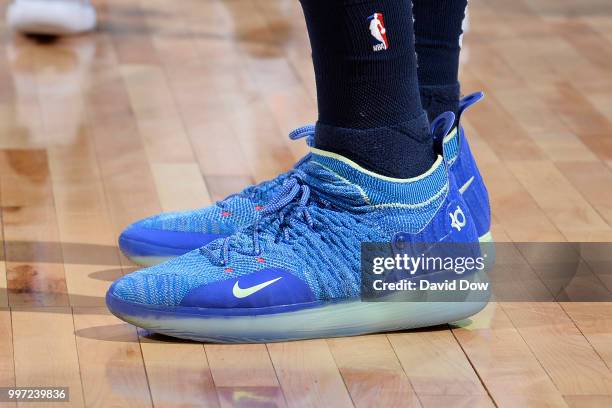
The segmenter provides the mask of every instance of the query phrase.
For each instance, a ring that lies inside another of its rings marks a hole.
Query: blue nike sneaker
[[[212,206],[191,211],[164,213],[136,222],[123,231],[119,239],[119,246],[123,253],[135,263],[145,266],[154,265],[196,249],[216,239],[225,237],[252,224],[256,218],[258,212],[276,193],[285,179],[289,176],[290,172],[282,174],[273,180],[249,187],[240,193],[232,195]],[[449,165],[450,174],[455,177],[466,202],[472,213],[481,242],[490,242],[492,238],[490,232],[491,215],[488,194],[484,183],[472,154],[463,128],[460,123],[463,112],[484,97],[484,93],[475,93],[462,99],[458,115],[458,126],[441,140],[437,141],[442,155]],[[315,125],[308,125],[294,131],[288,136],[294,140],[306,137],[308,143],[311,147],[315,130]],[[298,168],[308,157],[296,164]]]
[[[124,276],[110,287],[106,299],[109,310],[122,320],[157,333],[200,341],[229,342],[265,342],[353,335],[437,325],[463,319],[480,311],[487,304],[488,296],[467,297],[462,302],[426,301],[387,301],[395,298],[392,294],[377,301],[362,301],[361,255],[362,243],[385,243],[394,248],[411,248],[420,243],[433,247],[444,244],[467,243],[473,256],[480,254],[477,231],[470,212],[441,156],[425,174],[412,179],[394,179],[376,174],[339,155],[313,148],[310,158],[288,176],[274,198],[261,210],[254,225],[162,264]],[[414,276],[452,285],[460,276],[471,284],[482,284],[477,275],[442,274],[440,270],[427,271]],[[447,134],[454,122],[454,114],[446,113],[433,123],[434,133]]]
[[[226,237],[243,228],[253,224],[259,212],[276,193],[286,179],[292,174],[293,169],[270,180],[245,188],[242,192],[231,195],[213,205],[196,210],[162,213],[139,221],[127,227],[121,234],[118,241],[121,251],[134,263],[145,266],[155,265],[205,245],[213,240]],[[292,131],[289,135],[290,140],[306,139],[308,145],[312,146],[315,130],[310,126],[305,126]],[[306,155],[293,167],[298,170],[302,164],[308,160],[310,155]]]

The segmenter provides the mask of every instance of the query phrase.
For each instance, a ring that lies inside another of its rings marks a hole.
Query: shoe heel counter
[[[458,190],[454,177],[450,177],[449,182],[448,191],[443,199],[437,205],[437,209],[430,213],[428,220],[423,228],[418,232],[409,232],[406,230],[395,234],[393,240],[428,243],[441,242],[474,242],[478,241],[478,236],[474,219],[468,205]],[[410,218],[415,217],[412,214]]]
[[[490,231],[491,223],[491,212],[489,196],[486,186],[472,153],[467,139],[465,135],[462,127],[460,131],[461,144],[460,153],[457,159],[452,165],[457,184],[465,202],[472,211],[477,232],[479,236],[483,236]]]
[[[394,236],[392,243],[394,250],[412,256],[416,254],[425,254],[429,257],[436,258],[463,258],[470,257],[475,259],[480,257],[482,252],[473,218],[469,208],[459,191],[452,177],[449,182],[449,191],[446,197],[441,203],[438,209],[426,228],[417,234],[399,233]],[[450,276],[437,269],[421,271],[428,276],[436,276],[435,280]]]

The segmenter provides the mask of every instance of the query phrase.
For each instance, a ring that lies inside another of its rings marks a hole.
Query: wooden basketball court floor
[[[290,142],[285,135],[293,128],[316,118],[314,86],[307,35],[297,0],[97,0],[101,26],[96,33],[78,38],[39,42],[0,30],[0,194],[3,248],[0,266],[0,386],[70,386],[71,404],[46,404],[52,406],[131,407],[227,406],[360,407],[539,406],[612,407],[612,303],[493,303],[469,321],[433,329],[347,338],[258,345],[204,345],[148,335],[108,314],[103,297],[111,281],[135,269],[116,249],[116,236],[129,222],[158,212],[204,206],[250,183],[267,179],[290,167],[307,150],[303,142]],[[465,35],[461,78],[464,93],[485,90],[488,97],[465,116],[465,124],[491,194],[495,236],[498,241],[612,241],[612,4],[607,0],[471,0],[469,33]]]

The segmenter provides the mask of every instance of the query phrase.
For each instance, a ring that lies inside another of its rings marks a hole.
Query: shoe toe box
[[[164,213],[141,220],[127,227],[121,234],[119,238],[119,246],[126,256],[164,256],[171,257],[184,254],[189,251],[203,246],[216,239],[225,237],[234,232],[237,228],[229,219],[227,223],[214,218],[211,209],[204,210]]]
[[[185,295],[194,288],[215,280],[222,275],[220,271],[209,263],[199,250],[195,250],[161,264],[134,272],[123,277],[114,282],[108,291],[107,298],[111,297],[116,300],[130,303],[154,306],[178,306]]]
[[[136,224],[134,224],[122,232],[119,238],[119,245],[123,253],[129,256],[136,256],[147,257],[145,256],[171,257],[184,254],[189,251],[205,245],[217,239],[227,236],[227,234],[167,230],[150,228]]]

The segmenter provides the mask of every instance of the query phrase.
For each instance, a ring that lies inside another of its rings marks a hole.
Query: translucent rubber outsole
[[[401,293],[402,300],[398,301],[391,296],[387,301],[367,302],[358,299],[349,301],[324,303],[320,306],[282,313],[246,315],[223,315],[222,311],[216,310],[210,314],[205,310],[194,309],[186,313],[183,309],[180,313],[171,307],[161,307],[141,306],[127,303],[115,298],[107,297],[107,303],[111,312],[124,321],[156,333],[197,341],[227,343],[253,343],[361,335],[362,334],[393,331],[426,327],[459,321],[475,314],[484,308],[488,302],[490,291],[468,292],[462,301],[447,302],[438,293],[426,294],[427,298],[423,298],[423,292],[414,295],[414,301],[406,301],[408,295]],[[484,271],[467,278],[474,283],[489,283]]]

